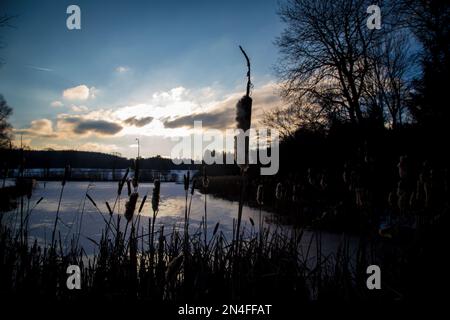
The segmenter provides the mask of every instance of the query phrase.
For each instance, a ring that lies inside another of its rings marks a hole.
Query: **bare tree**
[[[0,148],[4,148],[11,145],[12,135],[12,126],[7,120],[12,114],[12,109],[7,103],[3,96],[0,93]],[[10,22],[14,17],[6,14],[0,13],[0,29],[4,27],[11,27]],[[1,37],[0,39],[0,49],[2,46]],[[0,57],[0,66],[2,65],[2,61]]]
[[[413,116],[417,122],[426,127],[435,129],[438,128],[446,129],[450,120],[450,110],[445,102],[448,98],[448,84],[450,81],[450,4],[448,1],[436,0],[400,0],[403,20],[403,25],[413,33],[421,46],[420,56],[421,74],[414,80],[414,91],[409,108]]]
[[[10,145],[10,144],[12,137],[12,128],[11,124],[7,121],[8,117],[12,114],[12,108],[8,106],[7,102],[5,100],[1,94],[0,96],[0,148],[4,148]]]
[[[303,128],[316,129],[324,127],[328,118],[324,113],[324,108],[319,108],[315,105],[306,103],[303,99],[285,106],[280,106],[266,112],[265,113],[262,122],[268,127],[277,128],[281,138],[282,139],[293,137],[298,128],[303,127]]]
[[[12,25],[10,23],[14,16],[11,16],[6,14],[0,13],[0,29],[4,27],[12,27]],[[0,49],[3,48],[3,43],[1,37],[0,38]],[[1,58],[0,59],[0,67],[3,63],[3,62]]]
[[[350,121],[355,124],[361,123],[364,118],[365,106],[360,102],[365,90],[365,84],[373,67],[370,57],[375,48],[379,45],[381,37],[388,31],[370,30],[367,26],[367,7],[372,3],[364,0],[288,0],[287,4],[281,7],[280,16],[287,26],[277,41],[282,57],[277,70],[284,83],[283,96],[289,100],[294,101],[305,98],[309,103],[301,105],[310,108],[312,103],[317,106],[316,114],[320,115],[325,114],[333,118],[339,118]],[[387,10],[383,17],[388,16]]]
[[[388,122],[393,129],[397,128],[402,123],[406,109],[405,106],[410,88],[410,81],[408,78],[409,70],[415,65],[412,61],[412,56],[409,52],[409,45],[407,36],[404,31],[387,34],[383,39],[379,46],[375,48],[370,57],[372,64],[371,72],[368,75],[363,96],[365,104],[373,112],[381,117],[380,124],[382,125]]]

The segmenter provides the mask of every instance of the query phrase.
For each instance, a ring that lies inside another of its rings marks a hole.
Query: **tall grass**
[[[87,199],[103,217],[104,225],[100,241],[93,241],[97,247],[96,254],[87,256],[83,248],[79,246],[80,228],[76,232],[71,247],[64,251],[57,223],[52,233],[52,241],[49,247],[35,242],[21,241],[19,234],[28,234],[20,228],[27,228],[30,215],[41,199],[28,211],[25,220],[19,229],[14,229],[0,218],[0,294],[12,296],[26,294],[62,299],[75,299],[79,297],[97,297],[106,298],[125,297],[135,299],[181,301],[194,300],[223,302],[230,300],[259,299],[263,300],[284,298],[305,301],[316,299],[365,299],[374,295],[365,288],[365,269],[369,264],[378,263],[389,270],[388,274],[383,273],[385,290],[383,294],[396,297],[403,296],[405,292],[394,275],[399,275],[409,260],[411,252],[411,242],[407,250],[394,242],[382,240],[373,241],[366,235],[360,243],[357,256],[353,255],[348,237],[344,235],[336,252],[325,255],[321,232],[317,230],[307,236],[304,229],[284,229],[275,224],[264,224],[261,215],[257,230],[253,220],[248,221],[250,225],[243,221],[239,227],[237,221],[233,224],[233,239],[228,239],[221,230],[219,221],[211,231],[207,229],[207,207],[205,201],[205,215],[201,225],[189,227],[193,190],[192,186],[189,200],[189,188],[192,181],[187,174],[184,185],[185,203],[183,227],[157,226],[157,218],[160,208],[160,181],[155,178],[151,202],[151,215],[148,219],[148,228],[140,228],[141,212],[147,196],[141,198],[137,216],[135,212],[139,195],[136,189],[130,193],[127,203],[122,211],[108,205],[109,220],[99,209],[95,199],[86,192]],[[66,289],[66,267],[71,264],[77,264],[82,270],[82,290],[78,292]],[[263,205],[263,189],[258,187],[256,197],[258,204]],[[119,184],[116,202],[120,199],[121,190],[125,184],[126,176]],[[57,208],[63,201],[63,183]],[[423,243],[416,238],[414,244],[421,248]],[[125,228],[120,227],[124,216],[127,222]],[[416,237],[425,237],[423,232]],[[56,243],[59,235],[59,249]]]
[[[60,298],[71,297],[75,294],[67,290],[65,284],[67,278],[66,269],[69,264],[78,264],[82,269],[82,286],[84,294],[104,297],[123,296],[160,300],[201,299],[225,299],[233,296],[243,298],[265,295],[269,296],[280,289],[305,299],[310,298],[309,284],[311,270],[298,259],[301,237],[279,232],[275,233],[268,230],[260,230],[261,234],[251,229],[243,228],[239,246],[239,265],[234,264],[236,256],[232,245],[222,232],[218,222],[208,238],[205,237],[205,221],[189,235],[186,226],[183,230],[173,227],[168,234],[162,226],[156,231],[156,220],[159,207],[160,182],[156,179],[152,197],[152,216],[149,220],[149,234],[136,228],[132,221],[139,218],[131,216],[127,224],[132,227],[128,234],[120,230],[120,217],[113,233],[109,232],[109,221],[104,219],[105,226],[101,239],[97,244],[99,252],[87,258],[82,247],[77,246],[77,235],[69,251],[63,250],[61,242],[58,250],[54,240],[49,247],[44,247],[36,241],[28,248],[14,236],[14,231],[2,222],[0,226],[1,244],[0,242],[2,281],[2,293],[40,292],[42,295]],[[186,208],[185,218],[189,219],[190,209],[189,203]],[[95,200],[90,195],[88,198],[93,206],[97,207]],[[240,289],[239,295],[235,295],[236,284]],[[130,209],[130,204],[125,207],[124,216]],[[54,229],[55,240],[59,231]],[[135,197],[133,192],[129,197]]]

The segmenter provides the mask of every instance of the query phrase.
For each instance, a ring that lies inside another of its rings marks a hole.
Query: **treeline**
[[[97,152],[79,151],[48,151],[9,149],[0,149],[1,166],[11,169],[19,168],[22,163],[24,168],[64,168],[67,164],[74,168],[87,168],[110,169],[122,169],[134,167],[134,159],[129,159],[116,155]],[[140,159],[139,164],[141,169],[168,170],[176,169],[180,170],[189,169],[194,169],[194,165],[181,164],[176,166],[171,159],[156,156],[154,157]]]
[[[447,100],[450,77],[450,6],[448,2],[433,0],[429,1],[415,0],[385,1],[380,2],[382,26],[379,30],[367,28],[366,8],[373,2],[364,0],[288,0],[281,6],[280,16],[285,24],[285,29],[277,40],[281,58],[277,69],[282,85],[282,95],[288,106],[275,108],[266,114],[264,121],[267,126],[277,128],[280,132],[282,142],[280,148],[280,178],[293,179],[297,173],[305,175],[308,170],[314,168],[340,174],[345,166],[357,166],[363,163],[375,161],[385,177],[395,176],[395,168],[400,156],[407,156],[416,163],[430,162],[437,168],[447,167],[448,159],[444,140],[449,134],[450,115]]]

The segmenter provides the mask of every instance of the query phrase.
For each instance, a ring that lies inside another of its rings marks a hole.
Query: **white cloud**
[[[93,86],[93,88],[92,86],[89,90],[89,98],[93,99],[96,98],[97,95],[99,94],[100,90]]]
[[[170,90],[157,92],[152,95],[149,101],[139,104],[121,107],[113,111],[113,115],[118,119],[123,121],[131,117],[141,118],[148,117],[152,117],[155,119],[159,119],[167,117],[175,117],[189,114],[202,107],[197,102],[195,96],[190,91],[183,87],[177,87]]]
[[[66,89],[63,92],[63,97],[68,100],[86,100],[90,98],[95,98],[99,91],[99,90],[94,87],[90,88],[83,84],[78,86]]]
[[[164,122],[168,120],[173,120],[195,114],[211,114],[228,112],[234,120],[234,109],[237,101],[245,94],[244,90],[230,93],[224,95],[218,90],[211,87],[207,87],[196,90],[191,90],[180,86],[167,91],[163,91],[152,94],[150,100],[144,103],[122,107],[108,112],[102,112],[103,117],[110,115],[112,121],[121,121],[124,125],[124,129],[120,132],[120,136],[129,135],[161,136],[165,137],[184,136],[190,134],[190,129],[183,127],[177,127],[169,128],[164,126]],[[254,89],[252,93],[253,103],[253,118],[252,123],[257,126],[262,118],[264,112],[282,103],[277,93],[278,85],[273,82],[267,82]],[[154,120],[141,127],[127,125],[126,120],[131,117],[139,118],[152,117]],[[229,122],[228,118],[223,120],[223,125],[228,127],[234,125],[233,121]]]
[[[53,107],[62,107],[65,105],[60,101],[57,100],[50,103],[52,104],[49,104]]]
[[[218,117],[214,125],[218,127],[230,128],[235,126],[234,122],[235,108],[237,102],[245,93],[244,88],[238,88],[234,91],[226,93],[219,87],[207,87],[191,90],[180,86],[169,90],[152,93],[140,103],[127,105],[120,107],[108,107],[94,110],[90,110],[82,103],[74,102],[68,105],[73,113],[69,114],[62,113],[55,115],[54,128],[51,120],[45,119],[36,120],[26,129],[20,130],[25,134],[30,136],[42,145],[59,140],[65,140],[70,147],[79,149],[89,147],[93,150],[102,150],[109,151],[115,148],[111,145],[80,145],[80,139],[107,139],[110,144],[113,140],[119,151],[127,152],[137,136],[143,139],[151,139],[151,153],[155,152],[169,154],[171,137],[180,137],[190,135],[193,131],[192,126],[167,126],[168,122],[181,122],[181,118],[199,118],[205,121],[218,114],[227,114],[223,117]],[[258,126],[264,112],[282,103],[277,93],[278,84],[271,82],[266,82],[255,87],[252,93],[253,102],[252,119],[252,126]],[[95,95],[96,89],[83,85],[67,89],[66,96],[72,97],[82,93],[83,97]],[[130,119],[140,120],[145,119],[152,119],[144,122],[139,126],[135,125]],[[164,141],[164,146],[156,146],[154,141]]]
[[[31,121],[30,127],[29,128],[14,130],[18,134],[22,134],[26,136],[40,137],[47,138],[53,138],[57,137],[57,133],[53,130],[53,124],[51,120],[44,118],[42,119],[38,119]]]
[[[124,73],[129,71],[130,69],[128,67],[124,66],[119,66],[116,68],[116,72],[120,73]]]
[[[83,105],[78,106],[76,105],[71,105],[71,110],[75,112],[86,112],[88,111],[88,107],[87,107]]]

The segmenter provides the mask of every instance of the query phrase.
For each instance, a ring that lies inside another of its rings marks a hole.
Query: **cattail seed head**
[[[26,184],[26,196],[28,200],[31,198],[33,190],[33,183],[32,181],[28,181]]]
[[[147,198],[147,195],[145,195],[142,200],[139,208],[138,213],[141,213],[142,210]]]
[[[258,204],[259,205],[263,205],[264,197],[264,189],[262,184],[259,184],[257,189],[257,193],[256,200]]]
[[[135,177],[133,177],[132,181],[132,185],[135,190],[138,186],[138,179],[135,175]]]
[[[292,201],[294,202],[298,202],[300,199],[300,194],[299,196],[301,188],[300,185],[295,185],[294,183],[292,193]]]
[[[406,178],[408,174],[407,165],[408,159],[406,155],[404,155],[400,157],[399,162],[397,166],[398,167],[399,177],[402,178]]]
[[[138,197],[138,193],[137,192],[133,192],[130,196],[128,201],[126,202],[125,207],[125,218],[126,218],[128,222],[132,220],[135,210]]]
[[[70,178],[71,169],[70,165],[66,165],[63,178],[62,182],[62,186],[64,186],[69,178]]]
[[[192,185],[191,188],[191,195],[195,194],[194,193],[197,182],[197,180],[193,179]]]
[[[129,179],[126,181],[127,185],[128,196],[132,195],[131,194],[131,182]]]
[[[204,189],[208,188],[209,184],[209,179],[206,174],[206,168],[203,168],[203,175],[202,182],[203,188],[206,188]]]
[[[123,187],[123,183],[124,182],[120,181],[118,183],[118,195],[120,196],[122,192]]]
[[[36,206],[45,198],[41,197],[40,198],[36,203],[35,206]]]
[[[190,173],[188,170],[187,175],[184,175],[184,189],[186,192],[189,188],[190,178]]]
[[[160,198],[160,180],[155,178],[153,191],[152,198],[152,208],[154,212],[157,212],[158,210]]]
[[[134,162],[134,176],[132,181],[134,189],[138,187],[139,176],[140,172],[140,164],[139,159],[135,159]]]
[[[282,185],[280,181],[276,186],[276,190],[275,195],[277,200],[281,200],[282,198]]]
[[[124,184],[126,183],[128,174],[129,174],[129,168],[127,168],[125,173],[118,185],[118,194],[120,197]]]
[[[183,254],[181,252],[179,255],[169,262],[165,275],[167,281],[169,282],[175,280],[175,279],[179,272],[181,268],[184,258]]]
[[[106,205],[109,213],[110,215],[111,217],[113,213],[111,208],[108,202],[106,200]]]
[[[236,116],[237,128],[246,131],[250,128],[251,124],[252,102],[252,98],[246,95],[245,95],[237,102],[236,109]]]
[[[235,161],[238,162],[238,155],[240,152],[244,152],[245,163],[238,163],[238,165],[242,170],[247,171],[249,164],[249,136],[246,135],[245,132],[250,129],[251,123],[252,103],[252,99],[249,95],[245,95],[237,102],[236,107],[236,120],[237,128],[243,130],[235,137],[234,146],[234,153]],[[238,150],[238,140],[244,138],[244,150]]]
[[[89,194],[86,194],[86,196],[92,204],[96,207],[97,207],[97,205],[95,201],[93,199]]]
[[[213,231],[213,235],[214,237],[217,232],[219,227],[219,224],[221,223],[217,222]]]

